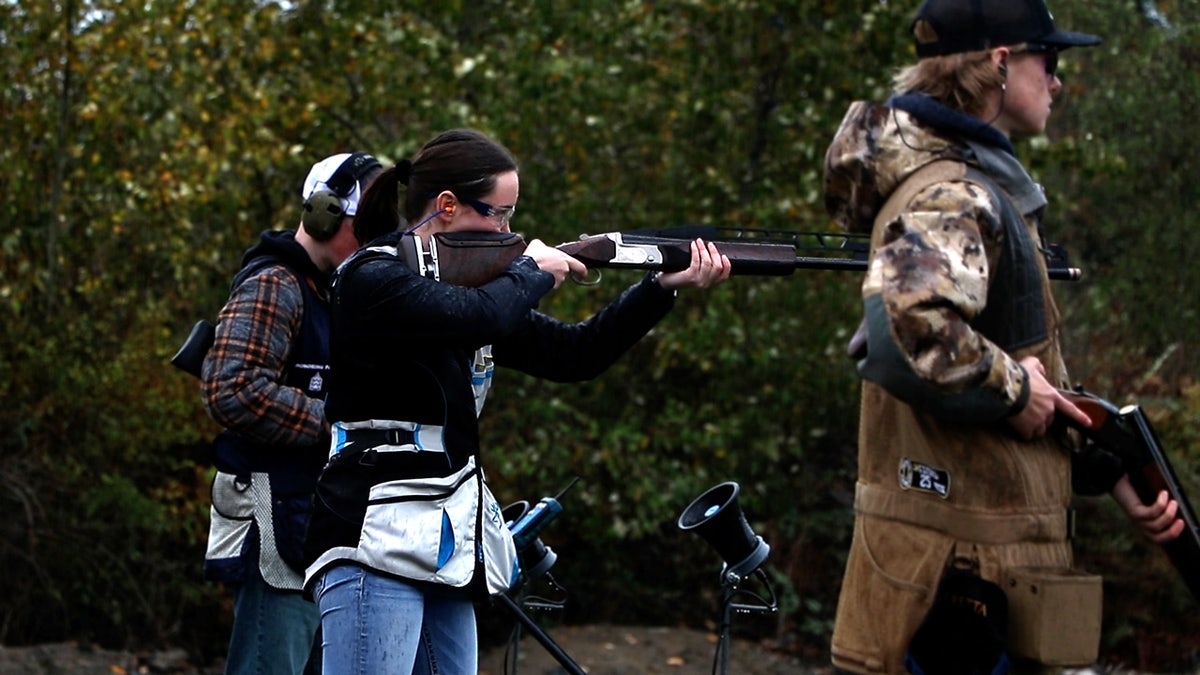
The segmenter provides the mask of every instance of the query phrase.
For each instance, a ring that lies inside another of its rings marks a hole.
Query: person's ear
[[[999,73],[1003,79],[1006,79],[1008,74],[1007,59],[1010,53],[1009,49],[1005,47],[998,47],[992,53],[992,58],[996,66]]]

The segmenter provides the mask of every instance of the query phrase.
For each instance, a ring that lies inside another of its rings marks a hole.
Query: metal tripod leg
[[[585,675],[585,671],[543,630],[506,594],[501,593],[492,596],[498,603],[510,611],[521,624],[570,675]]]
[[[769,592],[769,599],[765,599],[756,594],[740,588],[741,579],[736,577],[722,581],[723,591],[720,616],[719,635],[714,662],[714,672],[724,675],[728,672],[728,662],[732,624],[732,616],[733,612],[746,613],[758,612],[775,613],[778,608],[777,597],[766,574],[760,569],[756,569],[753,573]],[[758,602],[751,604],[734,602],[735,597],[744,593]]]

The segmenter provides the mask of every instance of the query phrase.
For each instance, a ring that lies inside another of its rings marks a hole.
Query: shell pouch
[[[1034,567],[1022,567],[1008,570],[1005,575],[1005,589],[1009,602],[1008,648],[1012,654],[1053,666],[1080,666],[1093,664],[1098,655],[1102,616],[1102,577],[1074,569]]]
[[[484,484],[473,462],[451,476],[390,481],[375,486],[371,489],[358,548],[361,560],[369,565],[410,579],[458,587],[466,586],[473,580],[478,556],[487,572],[489,591],[498,592],[509,587],[516,569],[516,551],[497,504]]]

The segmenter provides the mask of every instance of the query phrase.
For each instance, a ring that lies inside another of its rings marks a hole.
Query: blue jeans
[[[236,587],[234,593],[234,621],[224,675],[303,674],[313,652],[320,616],[317,606],[297,592],[281,591],[270,587],[263,580],[256,565],[247,565],[246,581]]]
[[[427,674],[432,675],[476,675],[478,668],[478,651],[474,605],[466,589],[413,584],[376,574],[354,565],[344,564],[329,569],[316,580],[313,593],[321,613],[323,665],[323,675]]]

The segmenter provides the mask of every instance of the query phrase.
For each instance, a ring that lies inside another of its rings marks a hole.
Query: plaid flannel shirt
[[[205,361],[202,373],[202,394],[208,414],[220,424],[252,440],[273,445],[309,445],[327,440],[329,427],[324,418],[324,402],[285,382],[291,350],[302,326],[304,299],[299,280],[283,265],[272,265],[247,279],[235,289],[219,315],[214,344]]]

